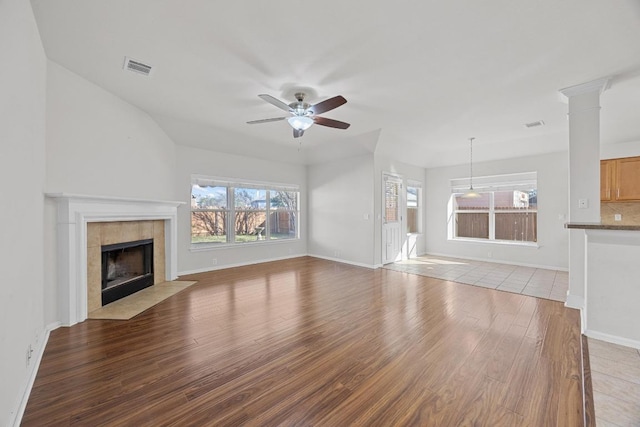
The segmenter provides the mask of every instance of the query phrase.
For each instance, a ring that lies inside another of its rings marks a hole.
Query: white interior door
[[[382,235],[382,263],[385,264],[401,260],[401,239],[402,217],[401,213],[402,199],[402,178],[398,176],[384,173],[383,176],[383,198],[384,204],[383,208]]]

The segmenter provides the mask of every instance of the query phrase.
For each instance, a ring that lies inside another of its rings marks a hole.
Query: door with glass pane
[[[382,263],[385,264],[401,260],[401,246],[402,242],[401,238],[402,222],[401,210],[402,200],[402,178],[398,176],[384,173],[383,176],[383,198],[384,204],[382,228]]]

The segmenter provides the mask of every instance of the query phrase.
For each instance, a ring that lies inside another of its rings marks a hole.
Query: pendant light
[[[470,186],[468,191],[463,194],[462,198],[478,198],[482,197],[480,194],[473,189],[472,178],[473,180],[473,159],[472,155],[473,151],[472,145],[475,138],[471,137],[470,139],[469,137],[470,145],[470,156],[469,169],[470,167],[469,182]]]

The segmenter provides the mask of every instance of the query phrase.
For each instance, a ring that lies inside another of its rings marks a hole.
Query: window
[[[262,183],[250,183],[198,176],[193,176],[191,196],[191,244],[237,244],[298,238],[299,198],[298,186],[290,185]]]
[[[481,196],[476,198],[465,198],[465,191],[469,188],[468,179],[452,180],[452,195],[450,200],[449,233],[449,239],[479,239],[493,241],[522,242],[520,243],[537,242],[537,174],[534,172],[517,174],[474,178],[474,188]]]
[[[402,185],[398,178],[392,179],[388,179],[385,176],[385,214],[384,218],[386,223],[392,222],[396,222],[400,221],[400,217],[399,208],[400,204],[399,202],[400,190]]]
[[[271,240],[278,239],[289,239],[297,236],[298,201],[299,197],[299,192],[295,191],[277,191],[270,199],[270,211],[269,215],[270,233]]]
[[[191,215],[192,243],[227,243],[227,220],[230,216],[230,210],[227,209],[228,203],[228,190],[226,186],[201,186],[196,184],[192,186],[191,211]]]
[[[407,186],[406,200],[407,206],[407,233],[421,233],[421,183],[408,181]]]

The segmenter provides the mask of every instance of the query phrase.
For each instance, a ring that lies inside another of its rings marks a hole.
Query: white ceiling
[[[543,0],[526,2],[509,0],[340,1],[332,0],[316,3],[293,0],[256,1],[166,0],[31,0],[48,58],[148,112],[176,143],[291,162],[311,163],[372,150],[424,168],[468,161],[468,137],[474,136],[474,161],[565,150],[568,143],[567,106],[559,101],[558,89],[613,75],[611,88],[602,95],[601,143],[640,141],[640,0]],[[311,104],[341,94],[348,103],[322,116],[352,123],[347,131],[313,125],[302,138],[294,140],[287,121],[248,125],[245,121],[282,116],[282,111],[256,97],[263,92],[291,103],[298,88],[306,88]],[[122,70],[125,55],[155,67],[153,75],[148,77]],[[543,119],[547,126],[528,129],[523,124]]]

